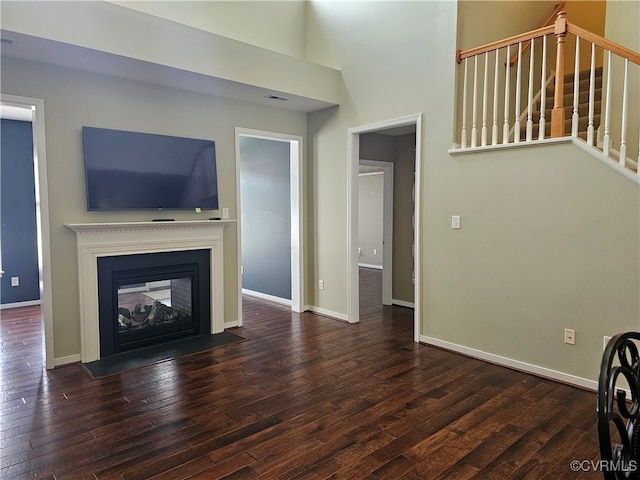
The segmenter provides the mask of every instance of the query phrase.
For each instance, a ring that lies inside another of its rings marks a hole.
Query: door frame
[[[44,347],[45,365],[47,369],[55,368],[53,325],[53,306],[52,291],[50,229],[48,195],[45,131],[44,100],[28,97],[0,94],[0,104],[31,110],[32,114],[33,143],[36,204],[36,219],[38,243],[40,298],[41,314],[44,326]]]
[[[392,305],[393,253],[393,186],[394,164],[393,162],[359,159],[359,165],[381,168],[383,172],[383,257],[382,280],[382,301],[383,305]]]
[[[242,326],[242,267],[241,224],[240,157],[240,137],[247,137],[274,141],[287,142],[290,146],[290,186],[291,220],[291,309],[295,312],[303,312],[306,308],[305,288],[304,235],[304,216],[305,206],[303,190],[305,170],[304,172],[303,140],[301,136],[236,127],[235,131],[236,167],[237,243],[238,260],[237,264],[238,284],[238,325]]]
[[[415,216],[414,239],[415,248],[414,265],[415,272],[414,295],[414,341],[418,343],[420,336],[420,324],[422,316],[421,288],[422,282],[422,238],[421,234],[423,222],[422,211],[422,113],[411,115],[347,129],[347,154],[349,165],[347,174],[348,180],[348,229],[347,238],[349,261],[347,289],[348,309],[347,319],[349,323],[359,323],[359,303],[358,240],[358,180],[360,153],[360,147],[359,142],[361,134],[378,132],[387,129],[412,125],[416,125],[415,174],[415,187],[414,212]]]

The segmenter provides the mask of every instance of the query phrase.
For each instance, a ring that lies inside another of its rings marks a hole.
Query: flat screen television
[[[91,127],[84,126],[82,130],[86,186],[87,208],[92,211],[145,210],[215,210],[219,209],[218,198],[215,141]]]

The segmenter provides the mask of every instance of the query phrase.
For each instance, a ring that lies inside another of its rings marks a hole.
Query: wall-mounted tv
[[[86,186],[87,208],[92,211],[145,210],[171,210],[218,209],[218,196],[215,141],[91,127],[82,128]]]

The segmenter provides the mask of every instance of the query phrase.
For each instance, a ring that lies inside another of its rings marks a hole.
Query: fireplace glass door
[[[195,327],[193,315],[193,276],[188,274],[174,278],[168,278],[137,283],[130,283],[118,284],[117,293],[117,343],[121,350],[139,346],[162,338],[191,335],[195,334]]]
[[[100,341],[101,357],[190,336],[210,334],[210,284],[209,253],[206,249],[189,251],[169,252],[98,258],[98,282]]]

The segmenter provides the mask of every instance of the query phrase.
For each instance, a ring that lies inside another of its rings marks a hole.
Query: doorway
[[[421,205],[420,201],[422,192],[421,177],[421,129],[422,113],[410,116],[348,129],[348,156],[350,163],[350,167],[348,171],[348,200],[349,204],[348,215],[348,237],[349,259],[350,263],[348,271],[348,321],[355,324],[360,320],[359,291],[358,216],[358,185],[360,161],[360,136],[368,133],[387,132],[397,129],[412,129],[415,133],[415,167],[414,210],[413,215],[415,220],[413,237],[414,251],[413,267],[414,273],[413,283],[414,303],[414,341],[419,341],[421,310],[420,293],[421,275],[420,271],[421,229]]]
[[[288,187],[288,200],[289,215],[274,215],[271,211],[267,212],[269,217],[281,223],[290,223],[275,230],[264,214],[249,226],[265,233],[272,232],[271,240],[277,243],[283,244],[288,255],[285,262],[288,266],[289,275],[286,280],[290,280],[290,286],[281,286],[272,293],[262,295],[251,288],[251,294],[257,294],[265,299],[290,305],[293,312],[301,312],[305,310],[304,285],[304,254],[303,250],[304,210],[302,188],[304,175],[302,157],[302,137],[241,128],[236,128],[236,180],[238,223],[238,284],[239,292],[243,292],[243,274],[250,265],[243,265],[243,242],[243,223],[246,216],[248,220],[251,212],[243,211],[242,191],[243,175],[241,163],[250,157],[243,154],[242,145],[264,146],[266,150],[285,152],[285,160],[289,164],[284,166],[288,171],[288,182],[280,182]],[[239,295],[238,310],[238,324],[242,325],[242,295]],[[257,261],[265,263],[262,267],[265,272],[274,266],[267,257]],[[290,288],[290,300],[280,293]],[[250,244],[244,241],[246,247],[250,249]],[[278,201],[274,198],[269,200],[270,203]],[[276,245],[280,251],[283,245]],[[282,232],[289,232],[287,237]],[[251,238],[257,242],[261,239]],[[257,260],[254,254],[252,261]],[[255,231],[250,233],[255,237]]]
[[[3,111],[11,111],[22,118],[30,119],[32,125],[33,147],[33,162],[35,185],[37,246],[38,252],[38,278],[40,298],[40,306],[44,329],[45,364],[47,369],[55,368],[55,361],[53,343],[53,326],[52,311],[53,305],[51,289],[51,264],[48,199],[45,132],[44,100],[2,94],[0,98],[0,106]]]
[[[382,253],[381,251],[382,259],[381,265],[382,273],[382,305],[389,305],[393,304],[392,297],[393,267],[393,196],[394,174],[394,166],[393,162],[359,159],[359,175],[361,176],[369,172],[380,172],[382,176]],[[362,265],[362,247],[358,246],[359,265]],[[361,217],[363,205],[359,204],[358,210]],[[363,242],[360,237],[358,244],[359,245]],[[371,252],[375,255],[378,252]],[[361,235],[361,225],[359,235]]]

